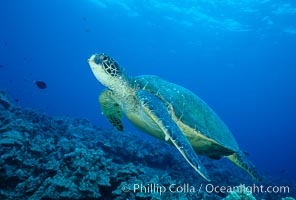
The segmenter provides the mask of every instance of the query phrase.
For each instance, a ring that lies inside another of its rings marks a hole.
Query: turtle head
[[[119,65],[114,59],[107,55],[102,53],[103,54],[93,54],[88,60],[88,62],[90,66],[93,73],[97,79],[99,81],[104,85],[109,88],[111,89],[121,84],[125,77],[124,69],[119,66]]]

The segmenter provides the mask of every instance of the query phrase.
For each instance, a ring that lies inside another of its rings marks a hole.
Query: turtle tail
[[[243,152],[239,151],[240,152],[235,152],[234,154],[227,156],[226,157],[239,167],[241,168],[248,173],[251,177],[257,181],[261,182],[262,180],[262,178],[258,173],[253,163],[252,163],[248,160],[246,156]]]

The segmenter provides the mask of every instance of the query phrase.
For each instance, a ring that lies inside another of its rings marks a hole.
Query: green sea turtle
[[[122,117],[124,113],[131,122],[141,130],[161,140],[163,140],[175,146],[189,164],[206,180],[210,181],[207,171],[199,159],[198,155],[205,155],[214,159],[218,159],[222,157],[226,157],[253,177],[258,180],[259,176],[256,172],[254,165],[248,160],[239,148],[232,134],[226,125],[206,103],[190,91],[178,85],[166,81],[156,76],[148,75],[133,77],[128,76],[123,68],[112,58],[104,54],[94,54],[89,58],[88,62],[94,75],[98,81],[108,88],[100,94],[99,99],[103,113],[116,129],[123,131]]]

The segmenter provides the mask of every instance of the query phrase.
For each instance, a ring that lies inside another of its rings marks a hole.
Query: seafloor
[[[206,158],[202,158],[212,180],[211,184],[206,182],[184,161],[175,148],[156,139],[144,140],[141,133],[121,132],[113,130],[103,130],[93,125],[88,121],[83,119],[72,119],[60,117],[54,117],[29,109],[22,109],[11,102],[5,92],[0,92],[0,199],[29,199],[33,200],[41,199],[45,200],[56,199],[88,199],[199,199],[212,200],[225,198],[228,194],[224,191],[212,191],[216,188],[241,185],[252,186],[254,183],[248,175],[225,159],[212,161]],[[271,177],[265,175],[263,182],[254,184],[266,186],[271,185],[288,185],[290,189],[289,193],[264,193],[258,192],[252,193],[256,199],[280,199],[287,196],[296,196],[295,182],[284,180],[275,182]],[[227,196],[227,199],[254,199],[252,195],[246,196],[239,195]]]

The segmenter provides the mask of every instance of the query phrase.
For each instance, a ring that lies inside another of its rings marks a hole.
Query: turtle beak
[[[92,63],[101,64],[101,61],[98,55],[97,54],[93,54],[88,60],[88,63],[91,64]]]
[[[102,71],[101,68],[102,70],[102,63],[97,54],[93,54],[88,60],[88,63],[92,71],[97,78],[98,78]]]
[[[101,68],[102,70],[102,64],[103,64],[102,60],[98,54],[94,54],[88,59],[88,63],[92,71],[96,74],[100,74],[102,72]]]

